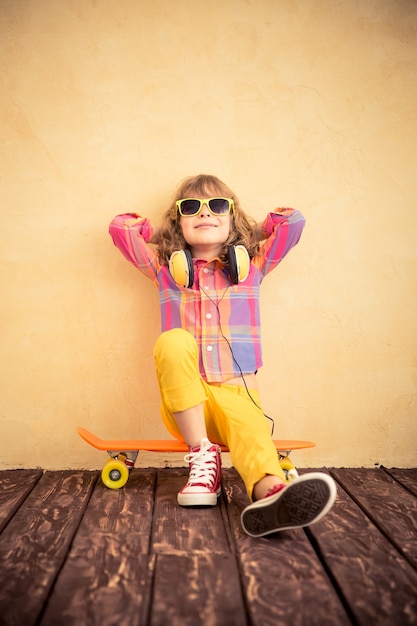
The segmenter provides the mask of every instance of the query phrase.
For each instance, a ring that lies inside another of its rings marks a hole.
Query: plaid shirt
[[[199,349],[199,364],[202,377],[208,382],[224,382],[231,378],[255,372],[262,366],[259,299],[261,283],[265,275],[273,269],[299,240],[305,221],[300,212],[293,209],[279,209],[268,214],[263,224],[263,233],[265,237],[260,254],[251,260],[249,276],[244,281],[236,285],[231,283],[228,267],[216,258],[209,262],[194,258],[194,284],[192,288],[184,288],[177,285],[173,279],[167,266],[162,265],[156,252],[148,243],[153,236],[150,221],[135,214],[126,214],[115,217],[110,225],[110,233],[115,244],[126,258],[155,283],[159,290],[162,332],[178,327],[187,330],[196,338]]]

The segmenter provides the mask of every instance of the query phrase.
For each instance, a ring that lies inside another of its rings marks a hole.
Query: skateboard
[[[107,451],[109,458],[102,471],[101,476],[104,485],[111,489],[119,489],[127,483],[129,477],[129,473],[134,467],[139,451],[162,452],[178,452],[189,453],[188,445],[178,440],[105,440],[98,437],[84,428],[78,427],[77,432],[88,444],[99,450]],[[297,471],[289,456],[292,451],[314,447],[315,443],[310,441],[296,440],[273,440],[280,462],[288,481],[292,476],[297,475]],[[228,448],[220,444],[221,452],[229,452]]]

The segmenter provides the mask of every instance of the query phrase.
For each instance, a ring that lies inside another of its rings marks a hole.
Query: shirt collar
[[[220,258],[221,257],[216,257],[208,261],[199,258],[193,259],[193,264],[194,262],[197,267],[203,267],[201,266],[213,264],[218,265],[222,268],[226,265]]]

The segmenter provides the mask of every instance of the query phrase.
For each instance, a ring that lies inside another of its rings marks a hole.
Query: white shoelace
[[[200,450],[196,452],[191,452],[184,457],[184,460],[190,464],[190,472],[188,480],[188,484],[198,484],[213,487],[217,471],[216,455],[216,451],[211,451],[206,447],[202,446]]]

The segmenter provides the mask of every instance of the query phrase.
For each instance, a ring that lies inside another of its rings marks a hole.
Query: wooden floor
[[[135,469],[123,490],[111,491],[102,485],[98,472],[68,471],[13,470],[0,472],[0,625],[149,626],[281,626],[331,625],[396,626],[417,624],[417,469],[404,470],[368,469],[330,469],[338,485],[338,499],[333,509],[323,520],[306,530],[294,530],[255,540],[241,532],[239,514],[248,501],[242,483],[232,468],[224,471],[222,499],[218,508],[185,510],[176,506],[176,493],[183,484],[188,470],[180,469]]]

